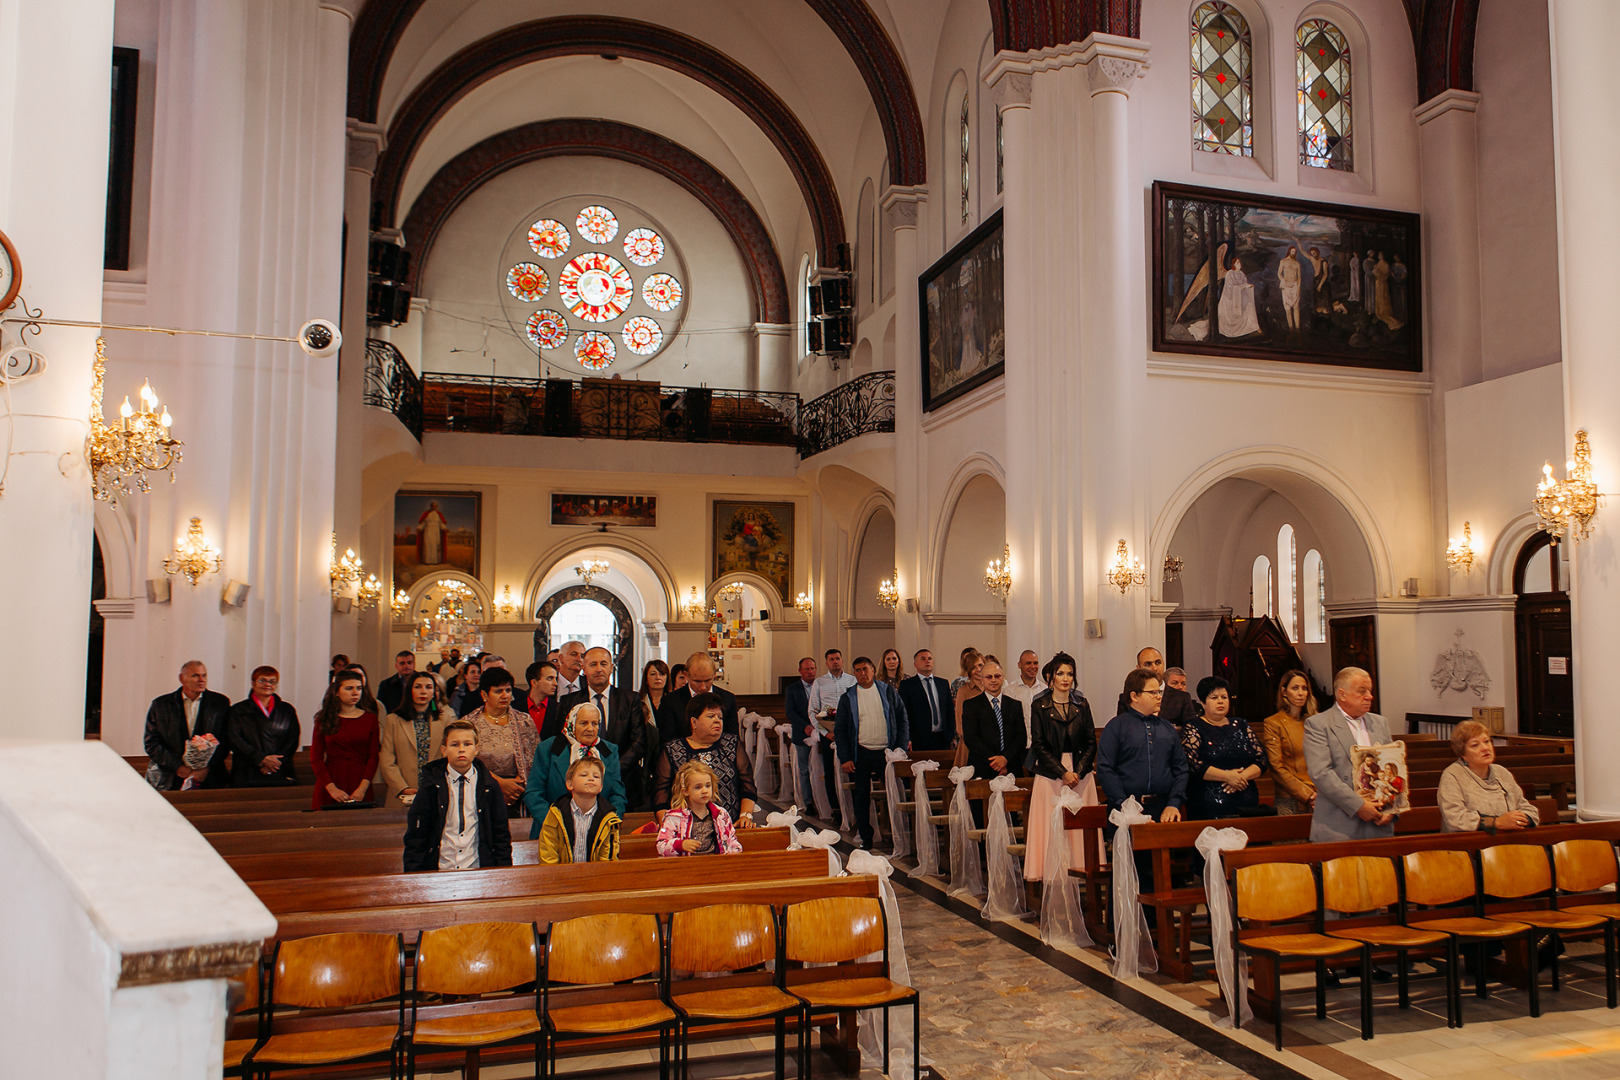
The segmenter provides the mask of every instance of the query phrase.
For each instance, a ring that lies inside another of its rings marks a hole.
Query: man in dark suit
[[[809,803],[811,797],[808,741],[813,720],[809,712],[810,693],[817,673],[817,666],[814,657],[803,657],[798,666],[799,680],[788,685],[784,695],[784,706],[787,723],[791,726],[791,740],[799,749],[797,764],[798,784],[797,789],[804,803]]]
[[[954,709],[948,681],[933,674],[934,664],[930,649],[921,649],[914,656],[914,669],[916,674],[900,681],[899,692],[909,718],[912,748],[919,751],[948,750],[954,745],[956,737]]]
[[[375,695],[377,701],[388,714],[397,712],[404,698],[406,684],[415,673],[415,656],[410,650],[404,650],[396,655],[396,673],[378,683]]]
[[[643,781],[645,751],[647,740],[643,707],[638,695],[632,691],[610,686],[614,666],[611,651],[599,646],[586,650],[583,660],[583,689],[558,701],[558,710],[565,719],[576,705],[588,703],[594,705],[601,715],[600,726],[601,737],[617,746],[620,777],[624,787],[627,809],[640,811],[646,796],[646,787]]]
[[[230,772],[226,765],[230,750],[225,744],[227,722],[231,704],[225,695],[207,690],[207,669],[201,661],[191,660],[183,666],[179,674],[180,687],[174,692],[160,696],[152,701],[146,718],[143,741],[146,752],[166,790],[177,790],[194,774],[183,762],[186,741],[197,735],[212,735],[220,742],[204,773],[193,786],[209,788],[230,786]]]
[[[872,781],[884,775],[887,762],[885,750],[906,750],[910,742],[906,710],[891,684],[875,682],[875,666],[869,657],[857,657],[852,668],[857,684],[847,690],[836,711],[835,739],[843,773],[853,776],[853,798],[857,830],[861,847],[870,851],[875,839],[870,817]]]
[[[1027,746],[1026,723],[1022,705],[1017,699],[1003,693],[1004,669],[995,657],[986,654],[981,671],[985,692],[967,701],[963,708],[961,737],[968,747],[968,759],[978,779],[992,779],[1000,775],[1020,776]]]
[[[703,693],[712,693],[722,704],[723,734],[738,735],[740,731],[737,700],[731,692],[713,685],[716,674],[715,661],[705,652],[696,652],[689,657],[686,666],[687,685],[663,696],[657,721],[662,744],[690,735],[690,725],[686,717],[687,707],[694,696]]]
[[[1137,655],[1137,667],[1152,673],[1164,692],[1158,716],[1174,725],[1179,729],[1200,715],[1199,708],[1187,690],[1173,688],[1166,684],[1165,661],[1159,649],[1149,646],[1140,650]],[[1131,702],[1122,692],[1118,699],[1116,716],[1131,710]]]

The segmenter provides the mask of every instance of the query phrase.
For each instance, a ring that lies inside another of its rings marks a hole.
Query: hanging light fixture
[[[1586,431],[1582,429],[1576,432],[1573,458],[1566,463],[1566,478],[1562,481],[1554,480],[1551,463],[1544,464],[1543,475],[1538,483],[1533,508],[1539,519],[1539,527],[1556,538],[1570,534],[1578,541],[1589,538],[1592,528],[1592,523],[1604,497],[1598,490],[1591,463],[1591,454]]]
[[[1166,554],[1162,569],[1162,582],[1171,583],[1180,579],[1184,566],[1184,560],[1172,554]]]
[[[721,587],[718,591],[718,596],[723,600],[729,603],[735,602],[743,595],[744,587],[740,581],[732,581]]]
[[[687,600],[682,609],[688,621],[693,622],[703,621],[706,611],[706,607],[699,595],[696,587],[692,586]]]
[[[587,590],[591,587],[592,579],[606,573],[611,567],[609,561],[598,559],[587,559],[574,568],[574,572],[581,578]]]
[[[512,597],[512,591],[510,585],[504,587],[502,597],[502,601],[498,607],[498,611],[503,618],[510,618],[515,608]]]
[[[174,480],[174,468],[182,459],[180,448],[183,444],[172,437],[173,418],[166,407],[162,407],[148,381],[144,383],[138,395],[141,401],[139,411],[132,407],[127,395],[120,408],[120,422],[117,428],[106,423],[104,413],[105,339],[97,337],[91,400],[90,429],[85,442],[85,456],[91,473],[94,498],[117,505],[119,495],[127,497],[151,491],[146,473],[168,471],[171,484]]]
[[[373,574],[368,574],[366,580],[360,583],[357,590],[357,599],[360,607],[363,611],[375,608],[379,605],[384,591],[381,581]]]
[[[1003,558],[989,562],[985,574],[985,587],[1004,604],[1012,586],[1012,577],[1010,567],[1010,547],[1004,544]]]
[[[164,560],[163,569],[170,575],[184,575],[195,590],[201,577],[219,571],[222,566],[222,553],[206,542],[200,517],[191,517],[186,537],[179,539],[172,556]]]
[[[435,583],[443,592],[436,614],[438,618],[459,621],[466,619],[466,602],[473,596],[473,590],[465,583],[456,579],[440,579]]]
[[[1146,586],[1146,574],[1140,560],[1130,558],[1125,539],[1119,539],[1114,562],[1106,575],[1106,581],[1118,588],[1122,596],[1131,588]]]
[[[808,618],[813,614],[813,599],[810,591],[802,591],[798,593],[794,603],[794,607]]]
[[[897,568],[890,577],[885,579],[880,583],[877,593],[878,602],[884,607],[892,612],[897,606],[900,598],[897,584],[898,578]]]
[[[1451,540],[1446,551],[1446,561],[1451,570],[1464,573],[1466,575],[1470,574],[1475,558],[1475,554],[1471,539],[1471,524],[1465,521],[1462,541]]]
[[[363,560],[354,553],[352,549],[346,549],[344,555],[339,558],[336,547],[337,539],[335,531],[331,537],[331,567],[330,571],[331,591],[335,597],[348,585],[359,581],[363,572]]]

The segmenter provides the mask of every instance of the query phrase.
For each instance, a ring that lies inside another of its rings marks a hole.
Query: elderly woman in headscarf
[[[543,741],[536,752],[528,776],[523,798],[532,820],[530,838],[538,837],[541,823],[553,803],[567,793],[565,780],[568,769],[574,762],[586,757],[601,759],[604,765],[603,787],[601,794],[621,817],[625,814],[626,796],[620,773],[618,751],[614,743],[600,737],[600,714],[594,704],[582,703],[572,708],[565,720],[562,734]]]

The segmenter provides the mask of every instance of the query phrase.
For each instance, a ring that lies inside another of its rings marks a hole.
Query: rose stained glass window
[[[539,310],[528,317],[526,331],[529,340],[541,349],[555,349],[564,344],[568,335],[568,326],[563,314],[553,310]]]
[[[640,267],[651,267],[663,258],[665,248],[663,240],[656,231],[645,228],[636,228],[626,234],[623,244],[625,255],[630,262]]]
[[[603,370],[615,360],[616,348],[610,335],[597,331],[588,331],[581,334],[574,348],[575,358],[586,370],[597,371]]]
[[[663,341],[662,329],[656,321],[647,317],[639,316],[626,320],[621,335],[627,348],[639,355],[649,356],[657,352]]]
[[[634,298],[634,284],[630,274],[616,259],[599,252],[586,252],[570,261],[558,276],[558,295],[574,316],[589,322],[605,322],[622,316]]]
[[[1246,20],[1232,5],[1221,0],[1208,0],[1193,11],[1191,40],[1193,136],[1195,150],[1244,156],[1253,156],[1251,37]]]
[[[1353,171],[1351,83],[1351,63],[1348,42],[1340,29],[1324,19],[1308,19],[1299,26],[1297,33],[1298,117],[1301,163],[1311,167]]]
[[[545,258],[560,258],[565,255],[571,245],[571,236],[568,229],[560,222],[550,219],[542,219],[535,222],[530,228],[528,234],[529,245],[538,256]]]
[[[576,219],[576,226],[581,236],[590,243],[605,244],[612,240],[618,233],[620,223],[612,211],[602,205],[591,205],[582,209]]]
[[[542,298],[549,289],[550,279],[543,267],[531,262],[523,262],[515,265],[507,272],[506,285],[514,298],[525,303],[532,303]]]
[[[656,311],[667,312],[674,310],[682,301],[683,294],[680,282],[666,272],[650,276],[643,285],[642,298],[647,305]]]

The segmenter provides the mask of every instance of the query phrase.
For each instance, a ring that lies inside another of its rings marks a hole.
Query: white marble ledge
[[[198,832],[113,751],[100,742],[52,743],[0,740],[0,829],[14,829],[40,852],[45,863],[59,874],[113,950],[126,954],[260,940],[274,935],[277,920]]]

